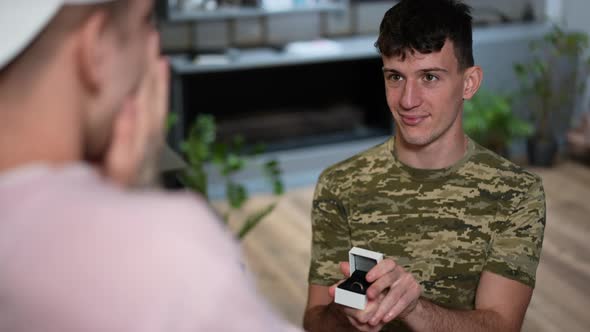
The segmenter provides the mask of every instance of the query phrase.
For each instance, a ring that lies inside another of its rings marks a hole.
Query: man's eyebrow
[[[417,71],[418,73],[437,72],[443,72],[448,73],[448,70],[443,68],[437,67],[430,67],[432,68],[427,68],[421,69]],[[401,73],[397,70],[392,68],[382,67],[382,71],[385,73],[394,73],[399,74]]]
[[[443,72],[448,73],[448,70],[443,68],[437,67],[433,67],[429,68],[425,68],[418,71],[424,73],[429,72]]]
[[[385,72],[399,73],[399,71],[397,71],[397,70],[385,67],[382,67],[382,71]]]

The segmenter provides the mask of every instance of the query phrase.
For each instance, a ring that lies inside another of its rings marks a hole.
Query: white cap
[[[57,13],[62,6],[68,4],[77,5],[92,4],[110,1],[113,0],[20,0],[16,1],[0,0],[0,70],[20,54],[45,27]]]

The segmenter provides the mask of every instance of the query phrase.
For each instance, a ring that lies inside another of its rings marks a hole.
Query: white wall
[[[562,21],[568,29],[580,31],[590,34],[590,19],[587,17],[590,12],[590,0],[558,0],[562,2]],[[574,117],[573,122],[576,123],[581,113],[590,110],[590,78],[588,78],[586,91],[579,104]],[[546,0],[551,1],[553,0]]]
[[[562,0],[563,10],[563,16],[564,22],[568,28],[583,31],[590,34],[590,21],[588,17],[590,13],[590,0]]]

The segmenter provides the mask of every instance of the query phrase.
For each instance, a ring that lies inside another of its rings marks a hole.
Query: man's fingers
[[[109,149],[105,155],[105,160],[102,166],[103,172],[122,185],[129,185],[138,184],[138,180],[149,184],[153,178],[150,174],[155,174],[155,162],[157,158],[157,153],[162,145],[164,136],[164,124],[169,100],[169,69],[168,62],[160,56],[160,44],[158,32],[154,31],[149,37],[144,49],[147,53],[145,70],[135,90],[128,96],[122,111],[116,115],[114,129]]]
[[[148,136],[159,135],[163,133],[165,117],[168,110],[169,94],[169,83],[170,77],[168,60],[160,55],[159,34],[155,33],[150,36],[148,48],[148,58],[147,71],[144,78],[137,97],[140,104],[140,108],[146,112],[146,132]]]
[[[418,283],[413,282],[406,287],[401,295],[395,304],[383,318],[382,320],[384,323],[388,323],[399,316],[403,313],[408,312],[414,309],[420,297],[421,293],[421,288]]]
[[[376,298],[386,290],[396,283],[398,279],[402,276],[403,272],[402,268],[397,268],[383,275],[372,284],[367,290],[367,297],[371,300]]]
[[[116,116],[114,123],[114,128],[110,145],[106,158],[103,171],[104,175],[121,185],[128,185],[132,175],[134,168],[129,166],[129,160],[135,159],[141,152],[137,150],[137,145],[134,144],[136,129],[137,108],[132,99],[126,100],[122,109]]]
[[[370,318],[374,316],[375,312],[377,311],[379,307],[381,302],[385,296],[383,293],[377,300],[372,301],[368,301],[366,306],[364,310],[359,310],[351,308],[345,307],[343,308],[343,312],[348,316],[354,317],[359,323],[364,324],[368,324]]]
[[[344,275],[346,278],[350,277],[350,266],[349,262],[340,262],[340,267],[341,271]]]
[[[154,32],[150,35],[149,39],[150,38],[148,42],[148,55],[153,59],[157,59],[159,58],[161,53],[160,46],[160,34],[156,32]]]
[[[336,289],[339,285],[345,281],[345,279],[341,280],[335,284],[331,286],[330,286],[328,290],[331,297],[333,298],[335,297],[335,293]]]
[[[375,266],[367,273],[366,278],[368,282],[373,282],[378,279],[382,277],[384,275],[394,270],[397,266],[397,264],[391,259],[384,259]]]
[[[363,324],[359,322],[353,317],[346,315],[348,316],[346,316],[351,324],[352,325],[359,331],[362,331],[363,327],[366,324]]]
[[[380,304],[379,308],[375,312],[368,322],[372,325],[378,325],[385,316],[395,305],[399,301],[400,297],[404,294],[405,290],[403,287],[399,287],[394,285],[394,286],[390,287]]]
[[[405,309],[408,305],[407,301],[403,298],[401,298],[389,311],[383,318],[383,321],[387,323],[399,316],[400,313],[405,310]]]
[[[354,318],[349,316],[347,316],[349,321],[353,327],[362,332],[379,332],[382,328],[384,324],[381,324],[377,326],[373,326],[359,322]]]

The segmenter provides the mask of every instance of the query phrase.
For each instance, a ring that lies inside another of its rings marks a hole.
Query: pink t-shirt
[[[108,184],[91,167],[81,164],[58,168],[39,165],[20,168],[0,175],[0,331],[22,332],[29,331],[58,332],[81,331],[89,332],[224,331],[297,331],[278,318],[255,293],[253,284],[242,266],[238,247],[201,200],[189,194],[170,194],[158,192],[129,192]]]

